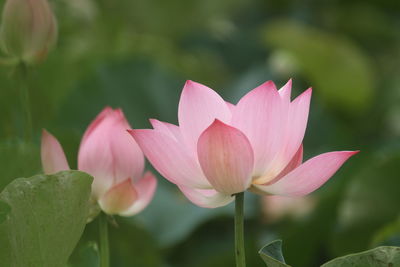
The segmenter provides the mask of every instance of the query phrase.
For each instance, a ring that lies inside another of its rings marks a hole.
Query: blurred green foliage
[[[76,156],[81,136],[88,124],[104,106],[122,107],[134,128],[149,128],[148,117],[175,123],[180,92],[186,79],[198,81],[218,90],[225,99],[235,102],[249,90],[270,78],[280,86],[293,77],[295,96],[312,85],[314,89],[310,118],[304,145],[305,159],[324,151],[361,149],[361,153],[342,168],[329,183],[315,193],[316,206],[312,212],[300,218],[285,217],[275,222],[266,221],[259,197],[247,194],[246,246],[248,266],[265,266],[257,252],[264,244],[277,238],[282,239],[286,262],[293,266],[317,266],[335,257],[368,249],[378,245],[400,245],[398,228],[385,229],[397,222],[399,216],[400,128],[400,31],[400,2],[393,0],[310,1],[268,0],[203,1],[53,0],[52,4],[57,15],[60,29],[58,46],[44,63],[30,70],[30,91],[35,137],[33,143],[23,143],[23,120],[16,82],[12,80],[13,69],[6,65],[0,67],[0,190],[17,177],[30,176],[40,172],[40,129],[45,128],[54,134],[62,144],[72,168],[76,168]],[[213,210],[201,209],[188,202],[178,190],[160,177],[160,185],[153,203],[142,213],[130,219],[115,218],[118,226],[111,230],[112,266],[232,266],[234,257],[232,206]],[[87,225],[83,236],[70,261],[70,266],[97,266],[97,220]],[[5,208],[0,205],[0,221]]]

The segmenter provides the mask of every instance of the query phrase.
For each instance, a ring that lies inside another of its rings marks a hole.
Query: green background
[[[294,266],[317,266],[335,257],[372,248],[378,245],[400,245],[400,23],[400,2],[395,0],[309,1],[269,0],[204,0],[200,1],[166,0],[52,0],[52,4],[59,23],[59,38],[57,46],[49,55],[48,60],[32,69],[30,90],[34,129],[34,143],[23,143],[23,118],[16,84],[12,79],[12,69],[5,65],[0,66],[0,191],[16,177],[27,177],[40,173],[40,129],[45,128],[57,137],[65,150],[71,167],[76,168],[76,156],[81,136],[89,123],[104,106],[121,107],[134,128],[150,128],[148,117],[176,123],[179,95],[186,79],[190,79],[204,84],[218,91],[225,99],[234,103],[249,90],[267,80],[273,80],[279,87],[292,77],[295,96],[312,85],[314,89],[308,128],[304,142],[305,159],[326,151],[343,150],[361,150],[324,186],[312,195],[314,206],[310,212],[300,217],[286,216],[270,221],[268,212],[262,209],[261,198],[248,193],[246,197],[246,220],[245,229],[248,266],[265,266],[257,252],[265,243],[277,238],[283,239],[283,250],[287,264]],[[159,185],[154,201],[140,214],[131,218],[116,217],[116,226],[111,228],[111,266],[233,266],[233,205],[217,209],[201,209],[188,202],[175,187],[159,176]],[[88,225],[70,260],[70,266],[97,266],[97,220]]]

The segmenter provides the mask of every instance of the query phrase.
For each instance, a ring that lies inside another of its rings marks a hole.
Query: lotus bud
[[[88,127],[82,139],[78,155],[78,169],[91,174],[94,178],[92,186],[92,194],[88,222],[92,220],[102,211],[109,215],[132,216],[140,212],[149,204],[153,197],[157,186],[157,181],[154,175],[148,171],[144,172],[145,163],[143,154],[139,147],[133,138],[128,134],[127,129],[131,128],[121,109],[113,109],[107,106]],[[69,166],[61,145],[56,138],[44,130],[42,134],[41,155],[43,169],[46,174],[50,174],[65,170],[69,170]]]
[[[45,59],[49,51],[54,45],[57,39],[57,23],[47,0],[7,0],[3,9],[2,22],[0,32],[1,47],[5,53],[14,59],[29,64],[37,63]]]

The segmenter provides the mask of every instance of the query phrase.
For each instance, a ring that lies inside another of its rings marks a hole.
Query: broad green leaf
[[[371,267],[375,267],[400,266],[400,247],[395,247],[383,246],[381,247],[375,248],[364,252],[353,254],[348,255],[334,259],[322,265],[321,267],[351,267],[356,266]]]
[[[17,267],[53,267],[64,266],[78,241],[84,229],[86,223],[92,179],[89,175],[78,171],[66,171],[51,175],[38,175],[28,178],[18,178],[8,185],[0,194],[0,201],[7,203],[11,209],[6,218],[0,225],[0,257],[2,266]]]
[[[290,267],[290,266],[286,264],[282,253],[282,240],[275,240],[264,246],[259,252],[259,253],[261,257],[268,267]]]
[[[323,97],[327,103],[346,110],[351,114],[359,113],[369,107],[371,103],[374,89],[374,73],[370,59],[355,44],[348,40],[337,35],[324,32],[310,26],[302,25],[297,22],[283,20],[268,24],[263,34],[263,38],[268,45],[283,51],[294,60],[299,72],[309,79],[310,84],[317,90],[317,95]]]

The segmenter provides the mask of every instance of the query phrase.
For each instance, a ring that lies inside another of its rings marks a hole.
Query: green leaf
[[[375,267],[400,266],[400,247],[381,246],[383,247],[374,248],[374,249],[359,253],[353,254],[348,255],[334,259],[322,265],[321,267],[345,267],[360,266],[369,267],[367,266]]]
[[[30,178],[18,178],[8,185],[0,194],[0,201],[7,203],[10,208],[8,215],[0,225],[0,255],[2,266],[17,267],[34,267],[38,266],[45,267],[52,267],[65,266],[69,257],[83,232],[87,219],[92,179],[89,175],[78,171],[66,171],[51,175],[37,175]]]
[[[264,246],[259,252],[259,253],[261,257],[268,267],[290,267],[290,266],[286,264],[282,253],[282,240],[275,240]]]

